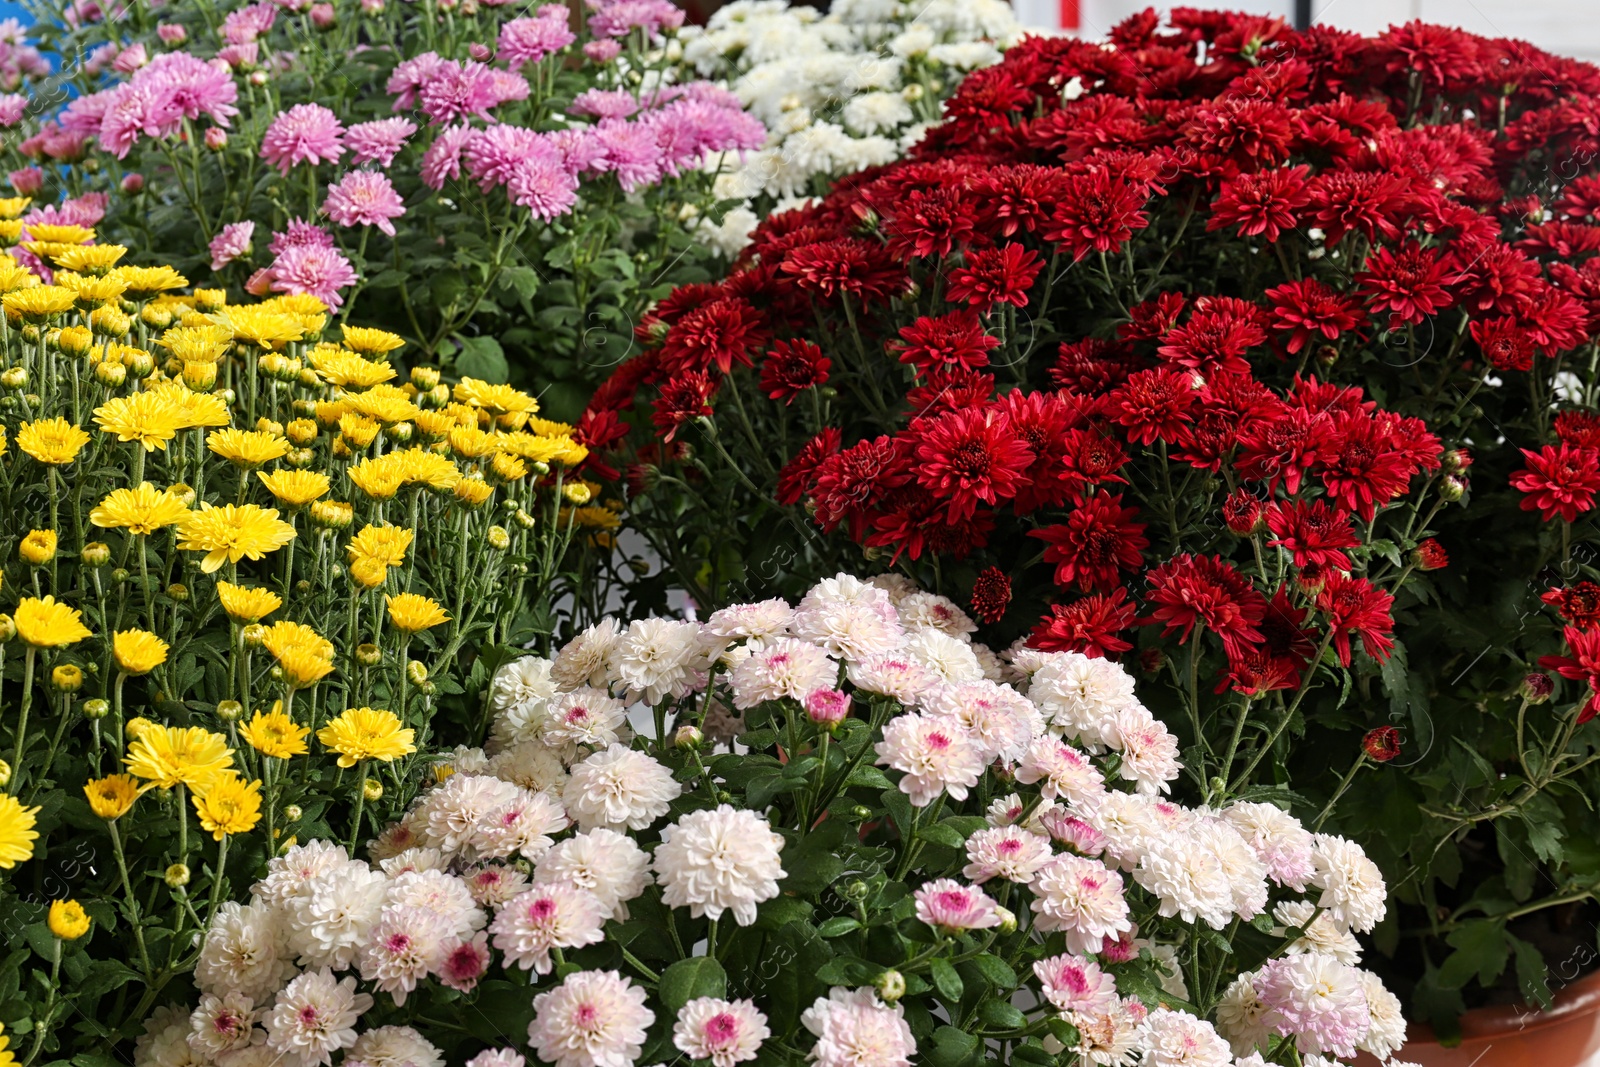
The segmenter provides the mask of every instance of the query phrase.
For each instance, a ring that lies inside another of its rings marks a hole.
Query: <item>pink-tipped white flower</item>
[[[818,1038],[808,1058],[820,1067],[910,1067],[911,1057],[916,1051],[916,1043],[900,1005],[886,1006],[879,1001],[873,989],[866,987],[850,990],[835,987],[826,998],[819,998],[802,1014],[801,1021]]]
[[[682,1008],[674,1026],[673,1036],[675,1046],[692,1060],[708,1060],[716,1067],[726,1067],[755,1058],[761,1045],[770,1035],[766,1017],[750,1000],[731,1001],[713,997],[700,997],[689,1000]]]
[[[1261,969],[1254,985],[1260,998],[1270,1010],[1266,1020],[1276,1034],[1294,1037],[1297,1048],[1303,1053],[1324,1053],[1351,1059],[1365,1037],[1372,1020],[1360,971],[1329,956],[1315,953],[1273,958]]]
[[[357,1037],[355,1026],[360,1016],[373,1006],[373,997],[358,992],[354,975],[337,980],[326,966],[318,970],[305,972],[289,983],[279,994],[266,1023],[267,1047],[287,1058],[303,1064],[331,1064],[333,1053],[353,1045]]]
[[[667,812],[671,802],[681,794],[682,788],[673,778],[671,771],[649,755],[631,750],[620,744],[613,744],[603,751],[595,753],[573,768],[561,797],[570,816],[583,829],[600,828],[643,830]]]
[[[528,1029],[529,1043],[541,1059],[557,1067],[632,1067],[641,1053],[647,1029],[654,1021],[655,1015],[646,1005],[647,993],[614,971],[582,971],[569,974],[558,987],[534,997],[535,1016]]]
[[[441,961],[448,930],[445,922],[438,914],[420,907],[402,904],[385,907],[362,950],[359,963],[363,979],[374,983],[377,989],[390,993],[397,1005],[403,1005],[408,995]]]
[[[447,942],[443,947],[437,969],[437,976],[442,984],[462,992],[470,992],[487,971],[491,961],[487,933],[480,931],[469,939],[459,939]]]
[[[595,894],[562,881],[535,885],[511,901],[499,911],[489,928],[494,937],[494,946],[505,954],[506,962],[547,975],[553,968],[550,951],[557,948],[574,948],[602,941],[606,911]]]
[[[1098,952],[1106,936],[1115,937],[1132,926],[1121,876],[1099,862],[1074,855],[1059,855],[1039,870],[1032,885],[1035,897],[1031,904],[1037,929],[1045,932],[1060,931],[1064,933],[1068,949],[1074,953],[1086,955]]]
[[[1059,1010],[1083,1017],[1091,1017],[1108,1013],[1118,1004],[1118,997],[1114,980],[1092,960],[1081,956],[1063,954],[1035,962],[1032,969],[1040,982],[1046,999]]]
[[[534,881],[540,883],[563,881],[594,893],[608,916],[624,920],[628,918],[627,902],[639,896],[652,881],[649,869],[650,858],[630,837],[605,828],[597,828],[579,834],[557,845],[540,857],[535,866]]]
[[[1231,1067],[1232,1055],[1228,1042],[1219,1035],[1211,1024],[1188,1013],[1159,1008],[1146,1019],[1143,1030],[1144,1057],[1143,1063],[1149,1067]]]
[[[521,1054],[510,1048],[485,1050],[467,1061],[465,1067],[526,1067],[526,1060]]]
[[[880,763],[905,773],[898,786],[917,807],[927,806],[943,792],[958,800],[965,799],[969,790],[977,784],[984,768],[983,756],[971,743],[958,723],[949,718],[933,718],[917,715],[901,715],[889,721],[883,730],[884,740],[874,745]]]
[[[996,877],[1024,884],[1031,882],[1038,870],[1051,859],[1053,854],[1049,842],[1040,836],[1020,827],[1012,825],[988,828],[974,832],[965,843],[968,861],[961,874],[974,883],[980,884]]]
[[[922,885],[914,894],[916,914],[919,921],[951,935],[957,935],[970,930],[988,928],[1000,925],[1001,919],[996,903],[982,890],[974,886],[964,886],[952,879],[939,879]]]
[[[767,640],[763,647],[754,649],[738,661],[729,674],[735,707],[742,709],[752,708],[763,702],[784,698],[802,700],[813,691],[833,685],[838,673],[837,665],[823,649],[812,643],[787,637],[775,637]]]
[[[1055,738],[1046,736],[1036,739],[1027,749],[1016,772],[1016,780],[1023,784],[1040,783],[1041,796],[1047,801],[1059,797],[1082,812],[1093,812],[1105,793],[1104,778],[1084,754]]]

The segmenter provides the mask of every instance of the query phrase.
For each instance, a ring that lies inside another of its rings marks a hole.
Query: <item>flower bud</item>
[[[337,24],[337,17],[333,5],[328,3],[319,3],[312,6],[309,13],[310,20],[314,28],[319,31],[326,31],[334,28]]]
[[[409,683],[416,686],[421,686],[428,681],[428,670],[425,664],[416,660],[412,660],[407,664],[406,673]]]
[[[1362,741],[1362,748],[1368,758],[1378,763],[1386,763],[1400,755],[1401,739],[1399,730],[1391,725],[1384,725],[1367,732]]]
[[[189,599],[190,594],[187,586],[182,583],[173,583],[166,588],[166,595],[176,603],[186,603]]]
[[[170,308],[164,305],[152,304],[147,304],[140,310],[140,319],[146,325],[156,330],[164,330],[172,325],[174,315]]]
[[[1247,536],[1266,531],[1266,503],[1246,490],[1240,489],[1229,495],[1224,501],[1222,507],[1222,516],[1229,530],[1240,536]]]
[[[490,527],[487,532],[487,539],[489,546],[499,551],[506,551],[510,545],[509,534],[504,527],[496,525]]]
[[[1545,702],[1553,695],[1554,685],[1553,679],[1549,675],[1538,672],[1527,674],[1520,685],[1520,692],[1523,699],[1531,705],[1537,705]]]
[[[215,387],[218,369],[216,363],[200,362],[184,362],[181,369],[181,380],[192,392],[201,393],[207,392]]]
[[[204,143],[206,148],[213,152],[220,152],[228,145],[228,133],[219,127],[212,126],[207,128],[204,135]]]
[[[1467,449],[1454,449],[1445,452],[1442,458],[1443,467],[1446,473],[1454,474],[1464,471],[1472,465],[1473,458]]]
[[[874,984],[879,995],[885,1003],[893,1005],[906,994],[906,984],[904,976],[897,970],[890,969],[879,975]],[[1015,922],[1013,917],[1013,927]]]
[[[1466,495],[1468,484],[1465,479],[1457,475],[1448,475],[1441,481],[1440,492],[1442,498],[1448,502],[1458,502]]]
[[[851,705],[851,697],[842,691],[833,689],[817,689],[805,697],[805,709],[810,720],[832,732],[842,720],[848,716]]]
[[[14,620],[10,615],[0,614],[0,644],[6,643],[13,639],[16,633],[16,628]]]
[[[84,681],[84,672],[76,665],[64,664],[54,668],[51,675],[51,684],[58,692],[67,693],[73,693],[82,688]]]
[[[703,734],[701,730],[692,724],[685,724],[678,727],[674,736],[674,746],[683,749],[691,749],[696,748],[703,742]]]
[[[1018,924],[1017,916],[1009,909],[1002,907],[997,907],[996,914],[999,919],[998,929],[1002,935],[1008,935],[1016,931]]]
[[[382,652],[378,646],[370,643],[362,643],[356,649],[356,660],[361,664],[369,667],[378,665],[382,660]]]
[[[191,486],[181,483],[174,483],[168,487],[167,491],[181,500],[186,507],[192,507],[197,499],[195,491]]]
[[[243,705],[237,700],[223,700],[217,706],[216,711],[219,718],[225,722],[237,722],[243,715]]]
[[[313,450],[305,448],[295,448],[285,455],[284,462],[290,467],[296,469],[308,469],[316,463],[316,456]]]
[[[429,391],[440,385],[440,372],[438,368],[432,367],[417,366],[412,369],[410,375],[410,382],[420,391]]]
[[[141,380],[149,377],[154,373],[155,365],[153,357],[147,352],[137,349],[128,349],[123,353],[122,362],[129,376]]]
[[[531,529],[535,526],[537,521],[533,515],[522,509],[518,508],[513,517],[515,522],[523,529]]]
[[[27,369],[20,367],[11,367],[0,374],[0,386],[10,391],[17,391],[26,387],[28,380]]]
[[[57,551],[57,534],[52,530],[32,530],[22,540],[19,547],[20,559],[34,567],[41,567],[49,563],[55,558]]]
[[[130,572],[125,568],[118,567],[112,570],[110,576],[113,583],[119,585],[127,582],[131,576]]]
[[[318,500],[311,505],[310,516],[312,523],[320,528],[330,530],[344,530],[352,524],[354,516],[353,508],[348,503],[324,500]]]
[[[108,701],[102,698],[94,698],[83,702],[82,711],[86,718],[93,720],[103,719],[109,713],[110,705]]]
[[[12,770],[9,763],[0,759],[0,790],[9,785],[12,775]]]
[[[171,888],[177,889],[185,886],[189,883],[191,875],[189,867],[183,863],[175,863],[166,868],[164,875],[164,881]]]
[[[97,382],[109,388],[119,388],[125,383],[128,375],[127,369],[123,364],[103,361],[95,365],[94,375]]]
[[[125,194],[131,196],[139,194],[143,191],[145,184],[143,176],[135,172],[131,172],[124,175],[120,182],[121,191]]]
[[[254,623],[244,627],[241,633],[241,639],[245,646],[251,648],[260,648],[263,644],[268,631],[267,627],[259,623]]]
[[[284,808],[282,813],[285,821],[290,822],[298,821],[303,816],[303,811],[299,805],[289,805]]]
[[[1428,538],[1417,545],[1410,555],[1411,562],[1420,571],[1431,571],[1441,569],[1448,565],[1448,555],[1445,550],[1436,539]]]
[[[56,338],[56,346],[62,354],[71,358],[82,358],[88,355],[92,346],[92,333],[87,328],[79,326],[70,326],[59,331]]]
[[[592,498],[592,493],[587,485],[580,482],[566,484],[563,488],[563,494],[568,502],[576,506],[582,506],[588,504]]]
[[[374,802],[383,798],[384,792],[383,785],[378,779],[369,777],[364,780],[362,789],[365,800],[369,802]]]

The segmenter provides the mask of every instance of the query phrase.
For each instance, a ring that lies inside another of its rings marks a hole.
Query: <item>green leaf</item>
[[[861,925],[857,919],[847,916],[837,916],[824,921],[818,928],[818,933],[825,938],[839,937],[859,929]]]
[[[942,823],[918,829],[917,836],[934,844],[953,849],[961,849],[965,843],[965,839],[957,829]]]
[[[1528,1001],[1538,1004],[1542,1010],[1548,1010],[1554,1001],[1548,986],[1548,971],[1542,955],[1536,947],[1529,943],[1508,935],[1508,939],[1513,945],[1515,956],[1515,968],[1519,986],[1524,996]]]
[[[516,292],[524,300],[529,299],[537,292],[541,280],[539,274],[532,267],[519,265],[505,267],[501,274],[500,283],[503,287]]]
[[[990,999],[983,1002],[979,1010],[980,1017],[990,1026],[1003,1029],[1022,1029],[1028,1021],[1023,1013],[1007,1001],[996,999]]]
[[[792,897],[780,896],[762,903],[759,907],[756,925],[762,929],[777,930],[791,922],[808,922],[815,911],[811,903]]]
[[[1002,959],[991,953],[983,953],[973,958],[970,962],[986,981],[1000,990],[1009,990],[1016,987],[1018,980],[1015,970]]]
[[[1449,934],[1445,940],[1456,950],[1438,968],[1437,984],[1446,989],[1459,989],[1475,977],[1484,986],[1490,985],[1504,970],[1510,954],[1508,939],[1501,923],[1493,920],[1480,919],[1468,921]]]
[[[688,1001],[699,997],[721,997],[726,990],[727,975],[720,963],[708,957],[691,957],[674,963],[663,972],[658,987],[658,995],[663,1004],[676,1014]]]
[[[940,958],[930,962],[930,976],[940,995],[950,1002],[959,1002],[964,992],[964,985],[954,967],[947,960]]]
[[[479,336],[460,338],[461,350],[456,359],[455,368],[460,376],[481,379],[492,384],[503,384],[508,382],[510,377],[510,366],[498,341],[494,337]]]
[[[893,784],[890,780],[882,771],[875,767],[864,765],[857,765],[851,772],[845,782],[846,787],[864,787],[882,790],[893,788]]]
[[[931,1048],[927,1050],[925,1058],[930,1067],[961,1067],[976,1058],[981,1050],[982,1044],[979,1038],[951,1026],[944,1025],[934,1031]]]

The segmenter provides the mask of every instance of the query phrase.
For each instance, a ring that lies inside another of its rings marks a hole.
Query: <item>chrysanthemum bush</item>
[[[1022,32],[1009,6],[999,0],[941,0],[907,3],[890,0],[859,0],[831,5],[826,15],[777,0],[738,0],[715,11],[705,28],[686,27],[682,33],[684,57],[700,75],[727,85],[770,130],[765,147],[723,168],[713,188],[724,200],[737,201],[719,221],[702,224],[699,235],[729,256],[743,249],[755,224],[772,209],[793,206],[797,198],[823,194],[832,178],[893,161],[939,116],[940,103],[956,89],[967,72],[994,64]]]
[[[551,638],[557,598],[581,614],[586,599],[566,594],[608,551],[615,515],[574,471],[586,453],[563,425],[542,420],[530,395],[470,378],[443,385],[437,370],[417,369],[403,385],[390,361],[403,339],[378,329],[330,325],[329,307],[306,295],[230,304],[221,290],[194,289],[171,266],[119,266],[127,251],[78,226],[32,222],[30,252],[52,265],[52,285],[7,257],[0,264],[0,514],[0,910],[0,1022],[18,1060],[115,1063],[144,1018],[195,965],[198,932],[293,839],[332,836],[355,842],[404,810],[423,781],[428,751],[487,731],[480,695],[508,649]],[[11,219],[27,207],[22,199],[0,203]]]
[[[768,219],[723,282],[684,287],[656,306],[639,331],[650,350],[618,368],[584,419],[628,485],[630,514],[694,598],[708,608],[767,584],[793,589],[841,565],[894,569],[973,608],[989,640],[1121,659],[1148,679],[1142,698],[1182,735],[1199,800],[1220,804],[1263,762],[1308,817],[1365,774],[1342,818],[1392,874],[1404,918],[1375,934],[1416,1012],[1446,1027],[1469,1000],[1547,996],[1540,954],[1581,952],[1600,879],[1590,719],[1600,685],[1592,515],[1600,474],[1596,363],[1597,146],[1590,128],[1600,70],[1522,45],[1414,23],[1369,39],[1320,26],[1299,34],[1274,19],[1182,9],[1165,28],[1149,13],[1118,26],[1108,46],[1029,38],[968,78],[906,162],[846,178],[820,203]]]
[[[672,37],[684,14],[665,0],[596,0],[579,20],[565,4],[234,3],[171,6],[134,17],[105,17],[97,5],[78,5],[63,23],[56,4],[38,3],[38,34],[80,93],[65,106],[17,129],[11,183],[20,192],[104,193],[108,238],[164,258],[206,283],[320,297],[346,322],[396,329],[411,341],[410,355],[483,378],[554,388],[553,400],[576,413],[596,375],[619,358],[644,302],[703,273],[687,219],[721,217],[711,186],[719,161],[762,146],[766,133],[732,95],[690,74]]]
[[[1140,702],[1125,667],[1072,652],[1021,650],[1003,657],[971,639],[975,625],[957,605],[894,577],[865,582],[843,573],[815,585],[794,608],[780,598],[726,607],[701,622],[656,618],[594,625],[550,658],[523,657],[496,673],[490,744],[447,754],[436,784],[357,855],[334,841],[303,842],[270,861],[248,904],[226,904],[207,930],[195,974],[198,1000],[161,1009],[138,1046],[136,1065],[369,1064],[602,1067],[675,1061],[868,1067],[1068,1063],[1182,1065],[1326,1064],[1364,1049],[1386,1062],[1405,1037],[1399,1001],[1360,965],[1356,932],[1370,931],[1385,912],[1384,880],[1359,847],[1264,802],[1238,798],[1208,809],[1183,807],[1164,796],[1181,773],[1176,740]]]

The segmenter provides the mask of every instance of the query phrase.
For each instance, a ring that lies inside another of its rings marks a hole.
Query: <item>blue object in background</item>
[[[30,25],[33,21],[23,4],[6,0],[0,0],[0,21],[9,18],[15,18],[25,26]]]

